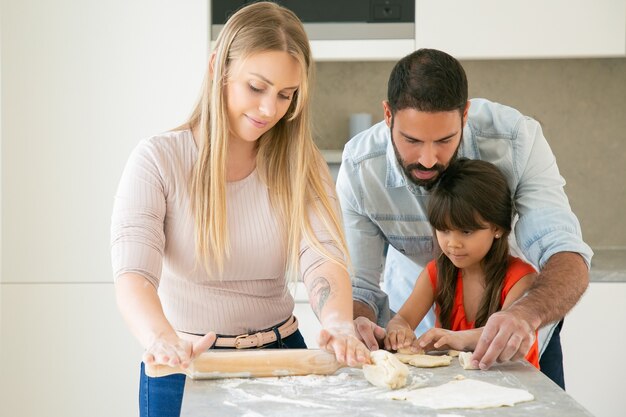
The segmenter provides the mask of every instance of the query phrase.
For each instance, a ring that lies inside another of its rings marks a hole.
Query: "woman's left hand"
[[[321,331],[318,338],[318,343],[320,348],[335,354],[337,361],[341,363],[345,363],[349,366],[353,367],[366,363],[370,363],[370,352],[366,347],[359,339],[354,328],[353,321],[334,324],[324,327]]]

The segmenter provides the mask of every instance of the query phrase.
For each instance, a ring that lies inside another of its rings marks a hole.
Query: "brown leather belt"
[[[276,331],[280,334],[280,338],[283,339],[293,334],[298,328],[298,322],[295,316],[291,316],[289,319],[279,326],[263,331],[252,334],[246,334],[233,337],[225,336],[218,336],[214,346],[221,347],[241,349],[259,347],[273,343],[277,341],[277,336]]]

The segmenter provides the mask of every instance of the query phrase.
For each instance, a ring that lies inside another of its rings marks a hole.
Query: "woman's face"
[[[231,132],[230,140],[249,142],[254,142],[264,133],[271,129],[286,113],[301,82],[301,73],[298,61],[286,52],[280,51],[268,51],[251,55],[247,59],[235,60],[231,63],[231,71],[226,87],[227,108]]]

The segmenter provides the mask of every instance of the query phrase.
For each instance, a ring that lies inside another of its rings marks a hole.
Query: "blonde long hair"
[[[337,205],[332,203],[328,193],[334,193],[328,169],[312,138],[309,107],[310,91],[314,68],[308,39],[299,19],[290,10],[270,2],[260,2],[243,7],[229,18],[216,42],[215,57],[205,76],[201,95],[187,124],[193,128],[199,127],[199,156],[193,171],[191,186],[191,204],[195,221],[197,255],[209,274],[213,263],[222,275],[225,260],[231,255],[227,229],[226,193],[226,169],[229,129],[224,87],[227,80],[230,63],[266,51],[285,51],[299,62],[301,70],[301,83],[285,116],[271,129],[258,139],[256,161],[259,174],[268,187],[271,203],[281,224],[286,248],[286,283],[295,281],[298,275],[301,238],[304,237],[310,246],[324,257],[346,268],[348,261],[347,249]],[[337,258],[324,248],[314,233],[309,217],[309,210],[320,219],[345,258]]]

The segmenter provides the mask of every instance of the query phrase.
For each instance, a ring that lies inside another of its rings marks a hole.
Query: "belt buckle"
[[[248,347],[246,346],[241,346],[240,344],[241,340],[246,338],[249,337],[249,334],[245,334],[243,335],[239,335],[235,337],[234,343],[234,347],[237,349],[244,349]]]

